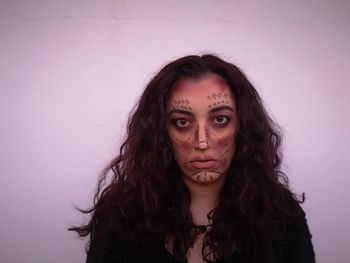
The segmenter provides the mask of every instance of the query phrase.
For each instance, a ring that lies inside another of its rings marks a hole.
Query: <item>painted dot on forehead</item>
[[[211,104],[215,103],[221,105],[227,104],[228,105],[234,106],[234,98],[232,94],[231,90],[228,84],[224,78],[216,74],[212,73],[208,73],[199,78],[184,78],[179,80],[174,84],[170,94],[170,99],[167,106],[168,110],[172,108],[188,107],[186,109],[192,111],[194,105],[189,105],[196,102],[203,97],[203,99]]]

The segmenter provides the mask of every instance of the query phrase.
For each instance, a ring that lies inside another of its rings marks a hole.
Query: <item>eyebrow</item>
[[[235,110],[231,107],[226,105],[221,105],[223,106],[220,106],[210,109],[209,112],[215,112],[223,110],[228,110],[233,112]]]
[[[168,112],[170,113],[167,114],[171,115],[177,113],[185,114],[190,116],[194,116],[195,115],[191,112],[186,110],[178,109],[174,109]]]
[[[223,110],[228,110],[233,112],[235,110],[231,107],[226,105],[221,105],[223,106],[220,106],[210,109],[209,112],[215,112]],[[177,113],[185,114],[190,116],[194,116],[194,114],[190,111],[179,109],[174,109],[168,112],[170,113],[167,114],[171,115]]]

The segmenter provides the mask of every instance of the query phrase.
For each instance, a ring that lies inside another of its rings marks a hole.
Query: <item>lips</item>
[[[196,157],[190,160],[190,165],[195,169],[209,169],[215,167],[218,162],[219,161],[214,158],[213,158],[210,156],[202,156],[200,157]]]

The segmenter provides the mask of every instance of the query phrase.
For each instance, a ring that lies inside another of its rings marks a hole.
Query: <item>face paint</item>
[[[187,78],[179,81],[174,85],[167,107],[170,121],[167,128],[170,139],[173,154],[186,179],[199,183],[210,183],[226,175],[228,169],[233,158],[235,149],[235,136],[237,132],[237,122],[236,107],[234,98],[227,83],[220,76],[213,74],[209,74],[200,79],[191,79]]]

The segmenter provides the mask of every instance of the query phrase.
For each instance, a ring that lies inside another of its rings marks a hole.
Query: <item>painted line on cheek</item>
[[[209,135],[209,130],[205,125],[205,133],[207,141],[208,141]]]
[[[190,132],[187,136],[184,141],[187,142],[185,141],[189,141],[192,136],[194,132],[195,131],[190,131]]]
[[[178,142],[181,142],[178,138],[173,135],[170,135],[171,138]]]

